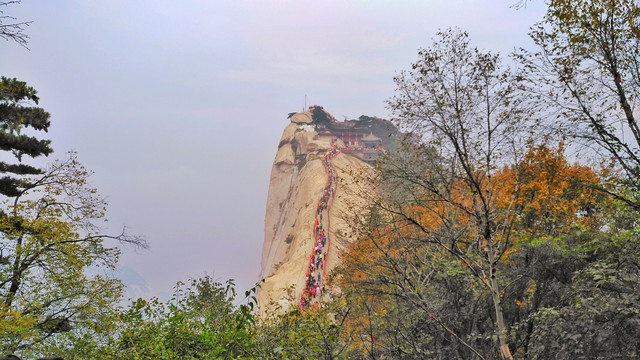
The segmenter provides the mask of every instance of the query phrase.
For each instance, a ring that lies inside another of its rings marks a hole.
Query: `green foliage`
[[[26,83],[18,80],[1,77],[0,84],[0,150],[9,151],[20,161],[24,155],[35,157],[42,155],[48,155],[53,151],[50,147],[50,140],[40,140],[34,137],[22,133],[23,129],[31,128],[37,131],[47,131],[50,124],[49,119],[50,115],[41,108],[32,106],[25,106],[25,104],[33,103],[37,104],[39,100],[35,89],[26,85]],[[0,194],[12,197],[20,195],[23,191],[31,186],[26,179],[7,175],[0,179]],[[8,164],[0,161],[0,172],[22,175],[35,175],[42,174],[41,170],[25,164]]]
[[[247,302],[238,306],[234,306],[235,296],[234,282],[230,280],[223,284],[206,276],[197,280],[191,280],[188,286],[178,283],[174,289],[173,297],[165,304],[155,297],[149,300],[138,299],[132,302],[127,308],[118,310],[111,314],[112,332],[106,335],[105,341],[97,347],[95,341],[78,346],[77,337],[70,343],[76,343],[65,350],[70,358],[116,359],[233,359],[251,358],[251,347],[255,334],[253,309],[256,301],[255,294],[257,287],[245,293]]]
[[[124,236],[102,236],[96,222],[103,220],[106,203],[88,183],[89,173],[77,160],[74,153],[67,160],[53,162],[39,178],[33,181],[29,189],[5,204],[3,215],[0,219],[0,247],[2,254],[0,265],[0,327],[7,330],[0,333],[0,352],[10,352],[19,351],[23,354],[38,354],[65,333],[91,332],[92,324],[102,318],[105,310],[120,299],[122,292],[122,283],[101,273],[115,269],[120,252],[117,248],[106,246],[104,240],[108,238],[137,245],[142,245],[141,239]]]
[[[350,311],[342,299],[327,303],[321,308],[313,308],[305,311],[293,310],[259,321],[255,316],[255,310],[257,286],[245,292],[245,300],[238,305],[233,280],[223,284],[206,276],[186,284],[178,283],[170,300],[164,303],[155,297],[149,300],[137,299],[124,308],[111,309],[98,323],[103,327],[93,332],[72,332],[63,334],[57,345],[48,347],[45,351],[61,355],[66,359],[269,359],[333,359],[358,358],[359,351],[354,352],[349,349],[350,341],[344,323]]]
[[[514,262],[522,264],[519,270],[511,270],[509,277],[515,279],[505,295],[508,310],[514,322],[511,335],[519,355],[537,358],[564,357],[609,358],[631,359],[637,357],[640,346],[636,336],[640,330],[640,303],[637,290],[640,285],[640,272],[632,259],[640,254],[637,242],[634,238],[613,241],[615,237],[613,232],[600,233],[591,231],[564,238],[565,249],[542,243],[523,247],[511,257]]]
[[[257,327],[256,341],[253,348],[253,358],[268,359],[336,359],[357,358],[361,355],[359,351],[353,351],[349,348],[353,341],[345,326],[345,322],[349,315],[350,309],[341,297],[337,297],[332,301],[324,303],[320,306],[310,308],[303,311],[296,309],[290,310],[263,320]]]

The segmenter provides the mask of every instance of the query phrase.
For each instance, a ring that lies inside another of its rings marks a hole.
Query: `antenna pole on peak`
[[[307,107],[307,94],[305,94],[305,97],[304,106],[302,110],[303,112],[306,111]]]

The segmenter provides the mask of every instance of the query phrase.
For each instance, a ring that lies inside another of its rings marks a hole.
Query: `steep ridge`
[[[336,177],[336,173],[332,163],[332,159],[344,150],[352,150],[350,149],[337,149],[334,143],[332,145],[332,150],[323,157],[323,162],[327,177],[327,182],[322,196],[318,203],[315,219],[314,232],[315,243],[312,249],[308,267],[306,275],[305,286],[301,295],[300,306],[303,309],[327,295],[326,290],[326,285],[330,286],[325,264],[329,256],[330,244],[330,238],[329,233],[324,231],[330,227],[324,225],[324,219],[328,219],[329,204],[331,203],[335,194]]]
[[[327,294],[331,288],[328,282],[330,273],[340,262],[341,255],[353,239],[349,234],[350,217],[360,212],[366,205],[357,194],[363,191],[350,174],[356,169],[371,169],[383,142],[369,131],[375,126],[388,125],[384,119],[366,118],[366,122],[338,122],[322,108],[312,106],[311,110],[291,115],[291,123],[284,129],[272,168],[265,220],[265,239],[263,247],[261,277],[265,279],[259,294],[259,310],[262,316],[276,309],[285,309],[296,302],[304,306],[318,301],[323,286]]]

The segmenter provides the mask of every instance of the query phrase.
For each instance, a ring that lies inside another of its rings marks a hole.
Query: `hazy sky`
[[[301,111],[307,93],[308,103],[321,105],[339,119],[355,118],[363,114],[388,118],[385,100],[394,94],[393,75],[417,60],[417,49],[428,46],[437,31],[454,25],[470,32],[473,45],[507,54],[515,47],[528,46],[527,29],[543,16],[544,0],[534,1],[522,10],[513,9],[516,0],[145,0],[22,0],[21,4],[4,8],[6,14],[34,23],[27,28],[30,52],[12,42],[0,42],[0,75],[21,79],[38,90],[42,106],[53,115],[49,136],[55,151],[48,160],[65,157],[65,151],[75,150],[86,167],[95,171],[93,183],[109,201],[109,231],[116,234],[124,224],[133,233],[146,236],[152,247],[149,251],[124,250],[120,275],[136,295],[168,295],[177,281],[209,274],[221,280],[234,277],[243,292],[258,280],[263,237],[264,215],[271,167],[288,112]]]

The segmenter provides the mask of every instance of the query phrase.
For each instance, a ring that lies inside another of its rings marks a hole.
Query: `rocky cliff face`
[[[321,158],[332,149],[332,143],[339,148],[346,148],[345,143],[337,132],[332,134],[317,122],[318,109],[292,115],[290,124],[284,129],[272,169],[265,218],[265,237],[262,255],[262,268],[261,277],[265,279],[259,294],[260,313],[263,315],[279,307],[285,309],[293,303],[298,303],[304,287],[311,253],[315,242],[314,233],[317,205],[323,193],[327,180],[327,175]],[[331,246],[328,251],[326,269],[328,274],[339,264],[341,256],[347,247],[354,239],[350,235],[350,218],[367,206],[358,194],[366,190],[354,181],[353,170],[361,170],[372,169],[372,164],[344,152],[337,155],[332,161],[338,178],[335,194],[331,200],[325,225],[328,232]],[[338,122],[325,112],[334,123],[343,124]],[[361,134],[367,131],[360,129]]]

